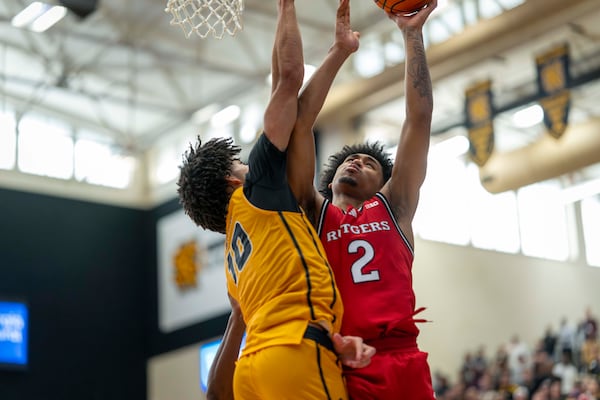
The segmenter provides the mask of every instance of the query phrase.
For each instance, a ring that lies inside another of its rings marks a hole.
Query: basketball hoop
[[[172,15],[171,25],[177,25],[181,27],[188,39],[194,32],[203,39],[210,35],[218,39],[222,38],[225,32],[234,37],[238,30],[243,30],[242,22],[243,0],[168,0],[165,11]]]

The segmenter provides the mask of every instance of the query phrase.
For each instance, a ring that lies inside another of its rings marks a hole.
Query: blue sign
[[[19,367],[25,367],[28,362],[28,310],[26,304],[19,302],[10,302],[0,301],[0,365]]]
[[[208,374],[214,360],[219,347],[222,341],[222,337],[218,339],[204,343],[200,347],[199,353],[200,367],[200,385],[204,393],[207,389],[208,379]],[[246,339],[246,335],[244,333],[240,347],[240,354],[244,347]]]

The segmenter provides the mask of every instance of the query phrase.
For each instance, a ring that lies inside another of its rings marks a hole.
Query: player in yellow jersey
[[[293,0],[279,0],[277,28],[273,50],[273,90],[264,117],[264,131],[250,153],[248,166],[239,161],[240,148],[229,138],[213,139],[202,145],[200,141],[186,152],[178,183],[180,199],[185,211],[198,226],[226,234],[225,253],[228,291],[236,314],[242,316],[242,322],[236,317],[231,322],[238,328],[246,326],[246,345],[235,368],[232,386],[230,378],[221,381],[222,396],[233,396],[236,400],[255,399],[335,399],[347,399],[340,362],[351,367],[367,366],[375,350],[357,337],[343,337],[339,335],[343,309],[335,281],[318,236],[298,204],[286,177],[286,151],[299,109],[298,95],[303,81],[304,68],[301,39]],[[324,64],[320,75],[324,81],[331,80],[343,62],[354,49],[336,42]],[[217,356],[217,366],[221,355],[228,352],[226,343]],[[341,0],[347,9],[349,0]]]

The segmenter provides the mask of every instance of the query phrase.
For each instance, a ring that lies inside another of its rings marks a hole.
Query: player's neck
[[[338,194],[333,196],[332,204],[341,209],[345,210],[350,206],[357,209],[361,208],[364,202],[364,200],[345,194]]]

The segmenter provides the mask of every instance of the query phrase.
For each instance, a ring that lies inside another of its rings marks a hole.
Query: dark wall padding
[[[59,400],[80,399],[146,400],[147,314],[148,276],[154,272],[154,266],[148,263],[148,240],[152,240],[149,212],[0,189],[0,297],[19,298],[27,301],[30,313],[29,350],[29,368],[25,371],[0,371],[0,400],[54,399]]]

